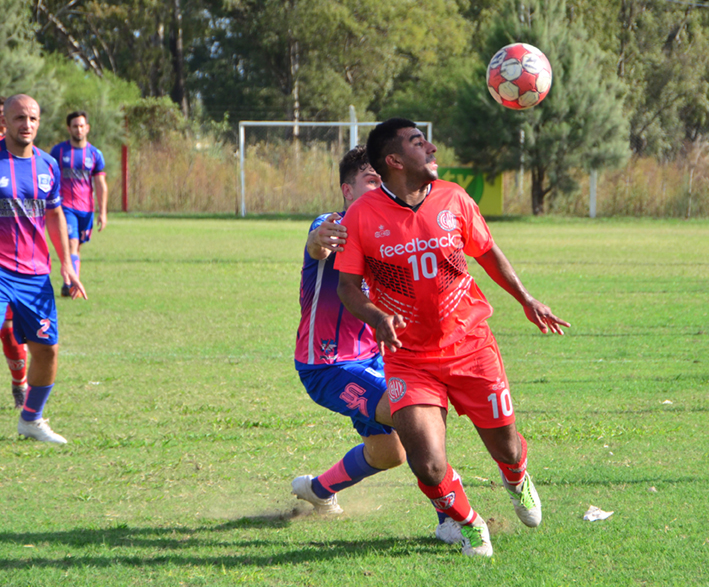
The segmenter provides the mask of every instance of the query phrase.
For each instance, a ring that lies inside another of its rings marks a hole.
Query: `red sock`
[[[527,445],[526,441],[522,435],[518,433],[522,447],[522,454],[519,462],[514,464],[508,464],[496,461],[504,477],[511,486],[515,487],[521,484],[524,479],[527,467]]]
[[[464,490],[460,477],[448,463],[446,475],[440,484],[436,486],[428,486],[419,481],[419,487],[424,494],[430,499],[436,510],[443,513],[461,524],[470,524],[476,519],[477,514],[470,505]]]
[[[9,367],[12,374],[13,385],[17,386],[25,384],[27,380],[26,375],[26,363],[27,353],[25,345],[17,343],[11,327],[1,327],[0,332],[4,353]]]

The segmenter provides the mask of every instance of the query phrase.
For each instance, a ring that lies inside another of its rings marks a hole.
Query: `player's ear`
[[[396,169],[403,169],[403,162],[400,157],[397,153],[392,153],[387,155],[385,159],[385,163],[390,167]]]
[[[344,183],[341,186],[342,193],[345,200],[349,202],[354,201],[354,192],[353,188],[350,184]]]

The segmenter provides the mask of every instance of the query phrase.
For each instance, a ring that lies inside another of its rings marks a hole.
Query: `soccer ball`
[[[510,109],[523,110],[539,104],[548,94],[552,81],[552,71],[548,60],[544,54],[534,46],[523,43],[516,43],[505,46],[492,57],[487,69],[487,83],[488,89],[492,96],[497,102]]]

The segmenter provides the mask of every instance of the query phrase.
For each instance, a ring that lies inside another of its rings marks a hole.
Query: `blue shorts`
[[[84,212],[62,207],[66,218],[69,239],[78,239],[81,244],[90,241],[93,226],[94,212]]]
[[[311,399],[323,407],[351,418],[354,427],[361,436],[365,437],[382,434],[391,434],[392,428],[375,421],[376,408],[383,395],[387,394],[387,387],[383,372],[383,366],[381,355],[368,360],[311,369],[304,369],[299,371],[300,378]]]
[[[29,341],[47,345],[58,344],[57,315],[54,294],[49,275],[32,276],[15,273],[0,268],[0,310],[5,310],[8,304],[13,310],[13,329],[15,338],[20,345]]]

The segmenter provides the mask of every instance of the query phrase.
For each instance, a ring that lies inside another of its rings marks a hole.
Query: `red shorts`
[[[487,324],[483,323],[477,327],[462,340],[435,353],[412,352],[400,349],[396,353],[386,352],[384,358],[384,369],[387,382],[390,405],[392,414],[405,407],[413,405],[429,405],[441,407],[448,410],[448,399],[452,403],[458,414],[468,416],[475,425],[481,428],[496,428],[515,423],[515,417],[507,379],[497,344]]]

